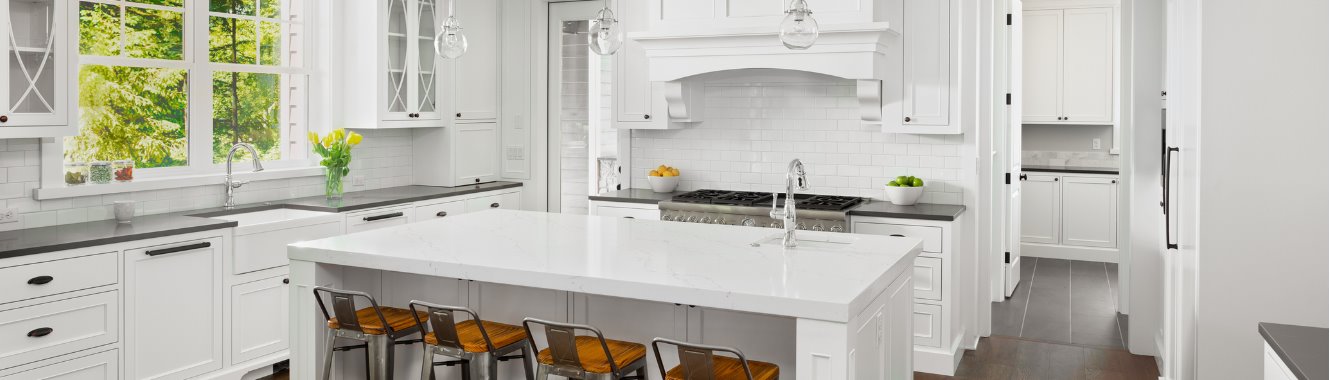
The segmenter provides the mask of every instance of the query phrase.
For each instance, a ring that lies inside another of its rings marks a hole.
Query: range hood
[[[816,44],[807,50],[791,50],[782,45],[774,27],[753,27],[722,29],[707,28],[702,32],[689,32],[676,30],[629,33],[628,37],[640,44],[645,51],[648,65],[648,76],[651,81],[664,83],[670,119],[683,121],[690,120],[690,108],[695,104],[703,104],[701,86],[694,78],[702,74],[745,69],[777,69],[817,73],[856,81],[862,119],[868,123],[880,123],[883,117],[884,96],[883,88],[894,88],[900,86],[902,61],[900,34],[885,21],[828,25],[821,30]]]

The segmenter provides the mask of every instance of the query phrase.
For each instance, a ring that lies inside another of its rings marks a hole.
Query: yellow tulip
[[[315,132],[311,131],[309,132],[308,133],[308,138],[311,144],[319,144],[320,139],[319,138],[318,134]]]
[[[340,128],[333,131],[333,136],[334,134],[333,140],[338,141],[343,141],[343,140],[345,136],[345,130]]]
[[[333,143],[333,140],[335,133],[330,133],[324,137],[322,141],[322,145],[326,148],[331,148]]]
[[[363,140],[363,136],[355,132],[351,132],[347,138],[347,142],[351,145],[357,145]]]

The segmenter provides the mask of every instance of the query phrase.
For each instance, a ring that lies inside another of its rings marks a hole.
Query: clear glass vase
[[[333,200],[342,199],[344,192],[343,181],[345,172],[344,168],[328,167],[326,171],[326,177],[325,190],[327,198]]]

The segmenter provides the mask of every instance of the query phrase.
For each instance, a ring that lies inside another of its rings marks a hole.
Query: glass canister
[[[108,161],[95,161],[90,164],[89,169],[89,178],[92,183],[99,184],[107,184],[111,182],[113,177],[113,170],[112,163]]]
[[[134,167],[135,165],[133,160],[118,160],[113,162],[114,176],[114,180],[117,182],[131,182],[134,178]]]
[[[83,162],[68,162],[64,164],[64,181],[67,186],[74,186],[86,184],[89,176],[89,167],[87,163]]]

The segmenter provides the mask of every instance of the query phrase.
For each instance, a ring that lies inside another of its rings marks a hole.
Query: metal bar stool
[[[363,292],[333,289],[324,287],[316,287],[313,291],[319,307],[327,322],[326,342],[322,379],[327,380],[330,376],[334,351],[343,351],[351,349],[363,348],[367,349],[367,370],[369,379],[380,380],[389,380],[393,378],[394,345],[420,343],[420,339],[403,340],[402,338],[419,332],[419,327],[411,312],[405,309],[379,306],[372,296]],[[354,340],[365,344],[341,347],[336,347],[335,343],[338,338]],[[332,300],[334,314],[330,315],[323,298],[325,294]],[[356,298],[368,300],[370,307],[356,309]]]
[[[737,349],[725,347],[695,344],[663,338],[657,338],[652,340],[652,347],[662,378],[666,380],[773,380],[779,378],[779,367],[775,364],[757,361],[750,361]],[[667,371],[661,356],[661,343],[672,345],[677,347],[680,364]],[[715,356],[716,351],[733,354],[737,359],[726,356]]]
[[[646,347],[641,344],[605,339],[601,331],[592,326],[560,323],[531,318],[527,318],[522,322],[532,348],[538,347],[531,332],[531,324],[543,325],[549,347],[538,352],[537,359],[537,369],[536,378],[543,380],[553,375],[575,379],[594,380],[646,379]],[[595,336],[577,335],[578,331],[590,332]]]
[[[525,378],[533,380],[534,376],[529,357],[526,329],[512,325],[482,320],[475,311],[468,308],[442,305],[413,300],[408,305],[423,333],[424,349],[421,379],[433,379],[434,366],[443,365],[450,366],[461,365],[463,380],[470,380],[470,365],[473,360],[487,363],[480,377],[487,380],[498,378],[498,362],[518,359],[522,360]],[[452,361],[434,362],[435,354],[457,359]],[[466,320],[456,323],[456,317],[460,312]],[[427,316],[423,321],[420,316]],[[515,352],[519,355],[509,355]],[[426,311],[421,312],[418,307]]]

